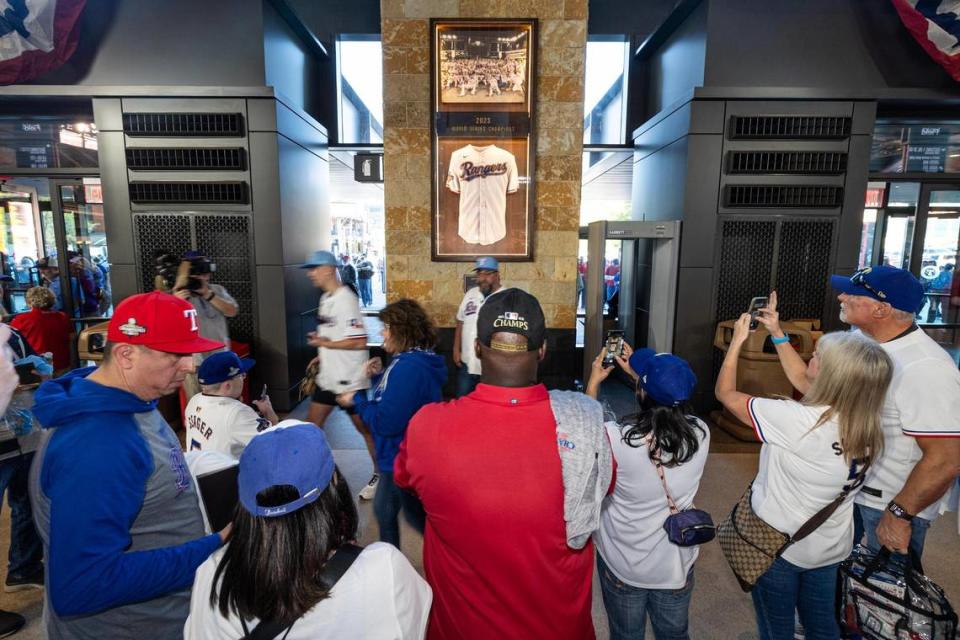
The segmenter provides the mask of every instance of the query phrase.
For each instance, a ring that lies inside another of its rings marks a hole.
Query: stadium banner
[[[955,0],[891,0],[906,28],[928,54],[949,73],[954,80],[960,82],[960,3]]]

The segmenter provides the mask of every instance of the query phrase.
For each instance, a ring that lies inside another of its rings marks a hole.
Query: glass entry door
[[[910,270],[923,284],[925,295],[923,306],[917,313],[917,322],[926,327],[960,327],[960,280],[955,276],[960,250],[960,184],[907,182],[870,182],[864,217],[863,240],[861,244],[861,267],[873,264],[886,264]]]
[[[102,201],[99,178],[57,179],[37,177],[14,177],[0,185],[0,278],[5,286],[3,305],[8,315],[27,311],[24,292],[32,286],[44,286],[52,289],[56,299],[55,307],[80,322],[79,329],[112,315],[112,300]]]

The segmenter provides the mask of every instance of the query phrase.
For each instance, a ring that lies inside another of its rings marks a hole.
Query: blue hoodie
[[[394,461],[411,419],[425,404],[442,401],[442,388],[446,380],[447,370],[443,358],[431,351],[413,349],[396,355],[388,367],[376,382],[370,400],[366,391],[358,391],[354,397],[356,410],[373,435],[378,469],[392,474]]]
[[[179,638],[189,610],[189,590],[197,567],[221,544],[217,533],[205,536],[196,493],[176,437],[156,409],[156,402],[146,402],[125,391],[87,380],[91,367],[42,384],[35,395],[34,415],[45,428],[43,441],[31,470],[30,491],[47,561],[47,601],[43,613],[50,638],[114,637],[121,628],[132,637]]]

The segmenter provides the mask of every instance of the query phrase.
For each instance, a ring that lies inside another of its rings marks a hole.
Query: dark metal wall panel
[[[329,167],[326,161],[283,136],[278,136],[279,172],[282,225],[282,260],[284,265],[301,264],[309,252],[322,248],[327,248],[331,224],[328,193]]]
[[[685,188],[680,264],[681,268],[690,267],[712,267],[714,263],[714,253],[718,195],[717,188],[721,173],[723,140],[720,134],[712,135],[692,135],[688,137],[687,177]]]

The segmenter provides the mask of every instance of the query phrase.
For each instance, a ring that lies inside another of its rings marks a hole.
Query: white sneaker
[[[379,480],[379,474],[374,473],[369,481],[366,485],[359,493],[359,498],[362,500],[371,500],[374,498]]]

